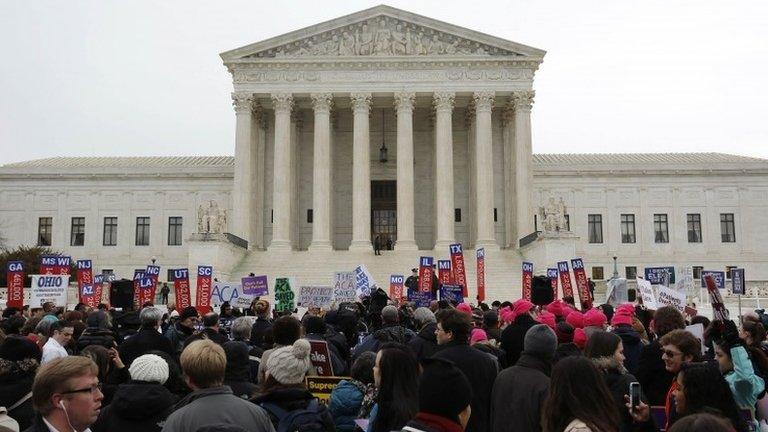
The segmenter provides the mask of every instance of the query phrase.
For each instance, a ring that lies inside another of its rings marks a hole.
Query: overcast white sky
[[[373,6],[379,2],[322,0],[306,1],[0,1],[0,163],[55,156],[115,155],[211,155],[234,154],[234,116],[230,102],[231,78],[219,59],[218,53]],[[549,51],[534,81],[537,94],[533,114],[534,152],[665,152],[714,151],[768,157],[768,1],[710,1],[638,0],[562,1],[405,1],[391,0],[389,5]]]

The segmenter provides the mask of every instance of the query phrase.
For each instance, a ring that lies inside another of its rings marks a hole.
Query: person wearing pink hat
[[[580,328],[576,328],[574,331],[573,342],[578,348],[582,350],[585,348],[587,341],[587,337],[585,332],[584,329]]]
[[[584,329],[588,338],[593,331],[601,330],[605,330],[607,326],[607,318],[605,314],[597,308],[593,308],[584,313]]]
[[[494,341],[489,340],[487,332],[480,328],[474,328],[471,333],[470,338],[470,344],[472,347],[490,355],[497,363],[498,370],[503,370],[506,366],[506,354],[500,349],[496,347]]]
[[[638,366],[641,352],[644,344],[640,336],[633,327],[634,316],[635,312],[634,306],[630,304],[624,304],[616,308],[614,315],[611,321],[611,325],[613,328],[612,332],[621,338],[623,346],[624,356],[623,365],[632,374],[636,373]]]
[[[566,308],[565,304],[560,300],[558,299],[545,306],[546,311],[550,313],[554,314],[554,316],[558,318],[567,316],[565,314]]]
[[[550,327],[554,332],[556,324],[556,315],[546,310],[539,313],[537,319],[539,323],[545,324]]]
[[[584,325],[584,317],[582,313],[578,311],[573,311],[566,316],[566,322],[576,329],[576,328],[583,329]]]
[[[506,352],[507,360],[507,364],[511,366],[517,362],[523,349],[525,334],[532,327],[538,323],[536,319],[535,305],[526,299],[521,299],[513,304],[514,321],[504,329],[501,335],[501,349]]]
[[[459,303],[456,308],[457,310],[470,316],[471,318],[472,314],[472,309],[470,305],[466,303]]]

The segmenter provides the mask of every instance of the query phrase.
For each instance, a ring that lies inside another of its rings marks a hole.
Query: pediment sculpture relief
[[[257,53],[251,57],[261,58],[341,56],[345,57],[362,56],[413,56],[426,55],[464,56],[468,55],[487,56],[514,56],[519,54],[400,20],[389,17],[380,17],[352,24],[297,41]]]

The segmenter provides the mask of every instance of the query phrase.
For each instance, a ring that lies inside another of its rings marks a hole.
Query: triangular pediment
[[[382,5],[322,23],[220,54],[224,61],[256,61],[263,59],[322,57],[338,57],[343,58],[412,56],[431,57],[437,56],[460,57],[509,57],[541,61],[545,53],[541,50],[387,6]]]

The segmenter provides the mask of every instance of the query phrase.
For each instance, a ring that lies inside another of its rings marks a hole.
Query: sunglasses
[[[96,394],[97,391],[101,392],[102,388],[102,383],[98,383],[98,384],[88,387],[80,389],[66,391],[64,392],[59,393],[62,394],[67,394],[84,393],[88,392],[92,394]]]
[[[669,350],[663,350],[663,356],[665,356],[669,358],[673,358],[678,355],[682,355],[682,353],[676,352]]]

